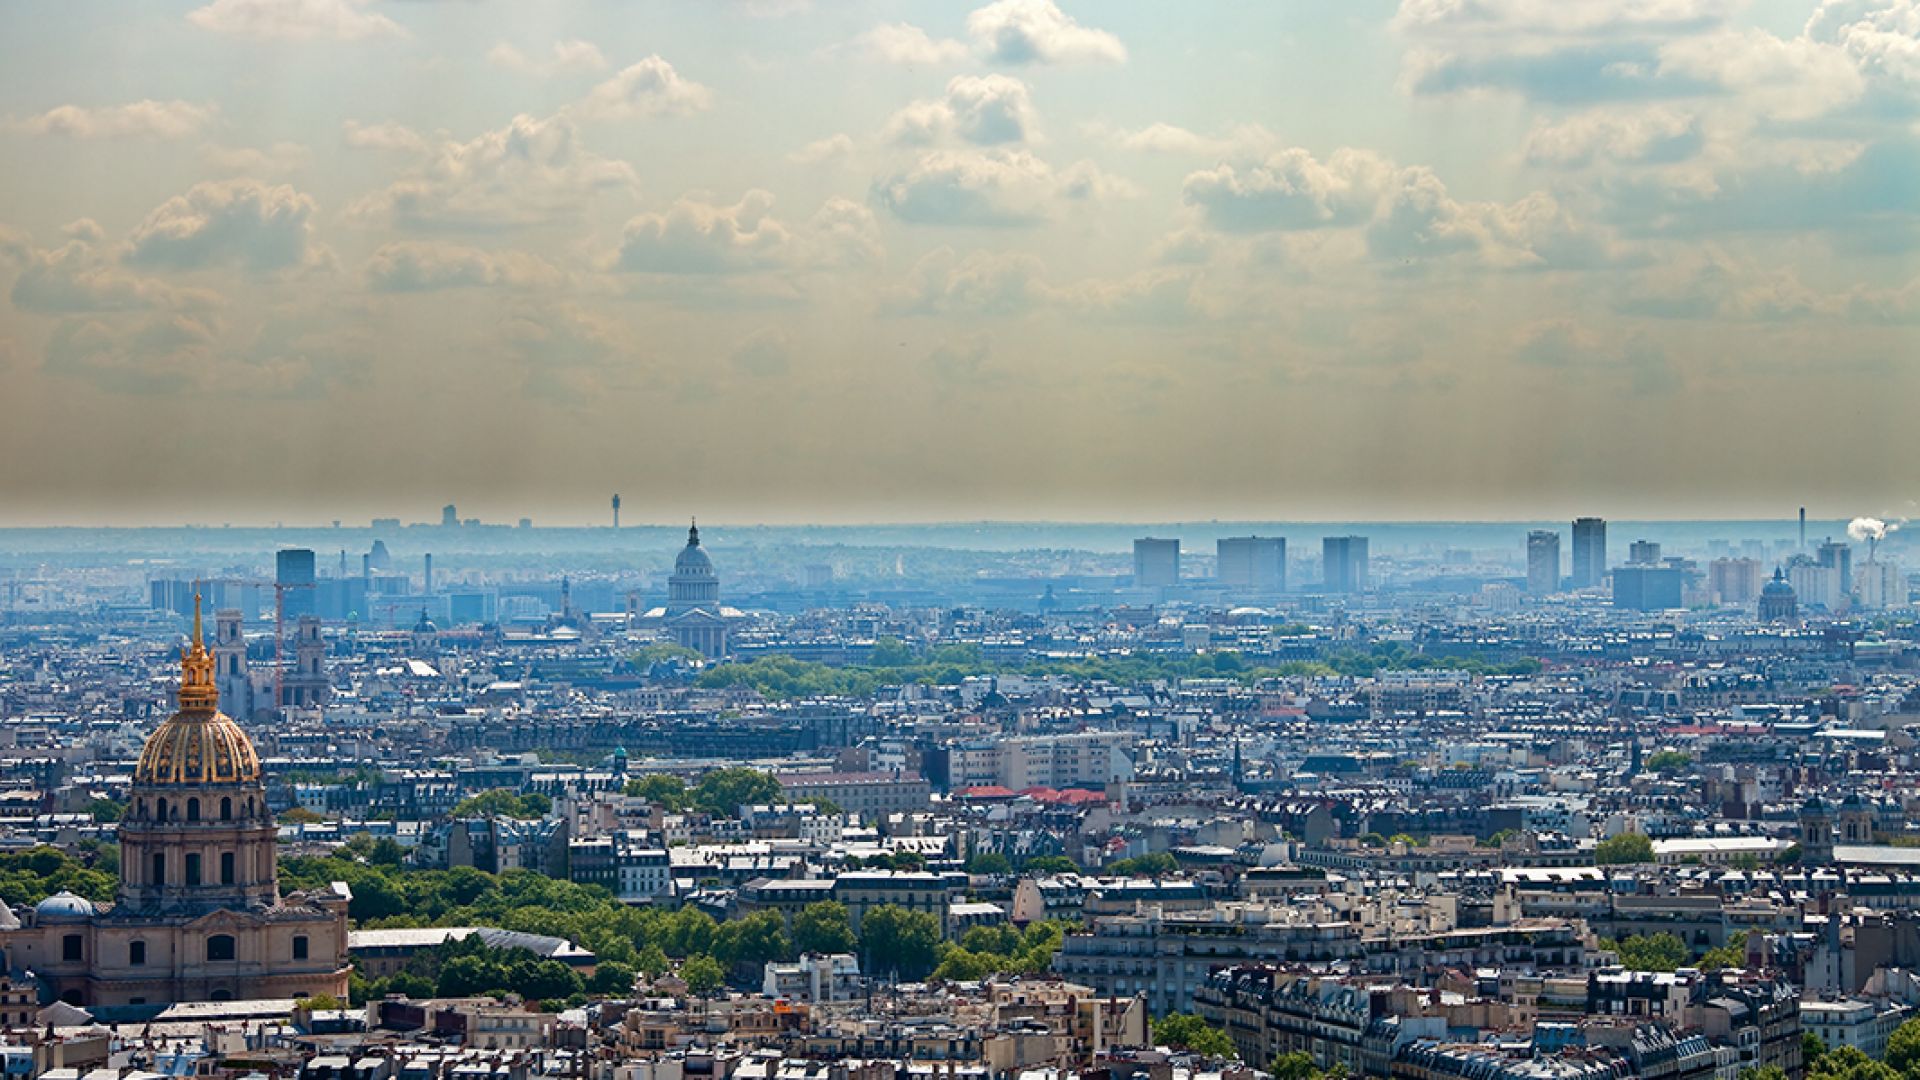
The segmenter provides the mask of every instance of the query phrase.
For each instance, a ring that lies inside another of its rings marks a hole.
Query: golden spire
[[[196,594],[191,648],[182,651],[182,680],[178,695],[179,710],[183,712],[215,712],[218,705],[218,690],[215,678],[215,662],[204,646],[200,595]]]

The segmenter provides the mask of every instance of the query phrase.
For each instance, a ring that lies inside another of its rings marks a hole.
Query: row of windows
[[[202,820],[201,800],[197,797],[189,797],[185,802],[185,821],[196,822]],[[163,797],[156,800],[154,819],[159,821],[182,820],[177,816],[169,818],[169,800]],[[232,797],[222,796],[219,805],[219,820],[233,820],[235,806]],[[248,797],[242,810],[245,816],[252,817],[255,812],[254,798]],[[141,800],[136,808],[136,816],[142,818],[146,816],[145,800]]]
[[[206,940],[206,960],[211,961],[231,961],[236,959],[236,939],[231,935],[210,935]],[[84,960],[84,937],[79,934],[67,934],[62,940],[62,960],[68,962],[78,962]],[[144,966],[147,961],[147,946],[145,941],[135,940],[128,944],[128,966]],[[310,945],[308,936],[296,935],[291,942],[291,959],[304,960],[309,958]]]
[[[184,856],[184,884],[188,886],[198,886],[203,884],[202,857],[200,853],[190,852]],[[236,857],[234,852],[220,852],[219,885],[233,885],[236,879]],[[151,855],[149,881],[150,886],[164,886],[166,882],[166,856],[164,852],[156,852]]]

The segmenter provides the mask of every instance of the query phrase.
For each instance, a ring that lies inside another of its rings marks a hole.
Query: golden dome
[[[197,596],[192,646],[182,654],[182,680],[178,695],[179,710],[148,737],[132,778],[136,785],[183,785],[259,783],[261,774],[257,753],[247,735],[232,718],[218,711],[218,696],[213,659],[203,646],[199,600]]]

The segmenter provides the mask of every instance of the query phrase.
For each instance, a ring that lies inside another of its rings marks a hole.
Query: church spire
[[[196,593],[192,639],[189,648],[181,651],[182,679],[178,695],[178,704],[181,712],[214,712],[218,705],[218,689],[215,677],[215,659],[205,648],[203,629],[201,597]]]
[[[690,519],[690,527],[688,537],[688,547],[698,547],[700,543],[697,525],[697,519]]]

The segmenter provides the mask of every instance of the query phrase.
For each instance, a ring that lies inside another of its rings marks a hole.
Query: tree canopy
[[[1596,865],[1609,865],[1647,863],[1654,861],[1654,852],[1651,840],[1642,833],[1627,832],[1599,841],[1594,850]]]
[[[548,796],[538,793],[517,794],[507,789],[501,788],[486,791],[464,799],[454,807],[451,813],[453,817],[506,817],[520,819],[540,819],[552,810],[552,802]]]
[[[1237,1060],[1238,1055],[1233,1043],[1226,1033],[1214,1027],[1197,1015],[1173,1013],[1154,1021],[1152,1028],[1153,1039],[1158,1044],[1203,1055],[1210,1058]]]

